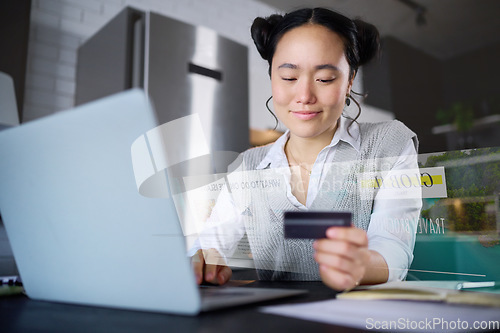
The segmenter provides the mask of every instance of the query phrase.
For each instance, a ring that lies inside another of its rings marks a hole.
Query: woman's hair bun
[[[263,59],[269,61],[271,56],[269,48],[269,40],[273,30],[276,26],[279,23],[283,20],[283,16],[278,14],[274,14],[266,18],[257,17],[253,22],[251,29],[251,35],[254,42],[259,53]]]
[[[378,30],[374,25],[358,19],[352,20],[356,26],[357,30],[357,34],[359,61],[359,66],[367,63],[375,57],[379,55],[380,45],[380,38]]]

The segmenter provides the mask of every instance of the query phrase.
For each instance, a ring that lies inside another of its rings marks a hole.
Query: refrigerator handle
[[[143,57],[144,53],[144,41],[145,37],[144,30],[144,16],[140,15],[135,17],[135,19],[132,23],[133,27],[132,36],[132,52],[131,75],[131,87],[134,88],[139,87],[143,87],[144,59]]]
[[[217,70],[208,69],[208,68],[196,65],[190,62],[189,64],[188,62],[188,71],[189,73],[193,73],[205,76],[212,78],[218,81],[222,81],[222,72]]]

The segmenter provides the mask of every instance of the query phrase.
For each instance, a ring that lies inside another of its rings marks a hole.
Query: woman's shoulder
[[[229,169],[229,171],[235,171],[238,167],[238,169],[251,170],[255,169],[259,163],[263,160],[269,151],[273,144],[274,143],[270,143],[262,146],[254,147],[250,148],[240,154],[236,160],[232,164]]]
[[[403,148],[407,146],[409,141],[412,140],[417,150],[418,150],[418,142],[417,135],[403,123],[397,120],[375,123],[360,123],[361,146],[367,149],[374,149],[379,151],[383,150],[388,154],[398,154]]]
[[[390,132],[393,133],[393,132],[412,135],[417,135],[408,128],[405,124],[398,120],[392,120],[388,121],[372,123],[359,123],[361,133],[365,134],[365,135],[369,134],[376,135],[385,134]]]
[[[243,161],[247,164],[249,169],[255,169],[258,164],[264,159],[273,145],[273,143],[269,143],[271,144],[262,145],[264,146],[253,147],[247,150],[243,153]]]
[[[267,145],[258,146],[250,148],[243,152],[244,155],[249,157],[252,156],[257,156],[263,154],[267,154],[267,153],[271,148],[273,146],[274,142],[273,143],[265,144]]]

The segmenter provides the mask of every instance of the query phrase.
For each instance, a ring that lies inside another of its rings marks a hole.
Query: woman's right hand
[[[227,283],[232,275],[232,271],[225,263],[218,251],[214,249],[207,250],[199,250],[192,256],[191,260],[196,278],[197,284],[200,284],[206,282],[213,284],[221,285]]]

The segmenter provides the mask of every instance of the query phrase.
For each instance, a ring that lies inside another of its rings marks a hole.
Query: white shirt
[[[380,253],[385,260],[389,269],[389,281],[404,279],[409,265],[413,259],[413,251],[417,224],[421,206],[421,199],[416,198],[404,204],[394,204],[393,200],[383,199],[385,189],[381,188],[376,195],[370,222],[367,232],[369,249]],[[347,119],[341,116],[338,128],[330,144],[321,150],[312,168],[308,189],[306,205],[301,204],[292,193],[290,183],[286,184],[287,188],[286,192],[288,198],[292,204],[301,210],[308,211],[315,198],[327,173],[327,165],[333,161],[339,141],[343,141],[349,144],[359,152],[360,146],[360,135],[358,123],[353,122],[347,131]],[[234,203],[229,195],[223,191],[219,197],[206,226],[211,226],[210,235],[224,235],[230,238],[222,241],[219,236],[216,240],[203,239],[201,247],[199,241],[195,242],[193,248],[189,251],[191,256],[197,249],[213,247],[217,248],[224,244],[234,244],[245,235],[245,226],[235,209]],[[257,169],[274,168],[281,168],[289,171],[289,164],[284,151],[284,147],[289,137],[289,130],[272,145],[265,157],[257,167]],[[398,170],[417,169],[417,156],[414,144],[410,139],[388,175]],[[404,228],[398,223],[394,226],[394,221],[404,221]],[[231,251],[229,247],[220,252]],[[220,228],[220,231],[214,230]]]

